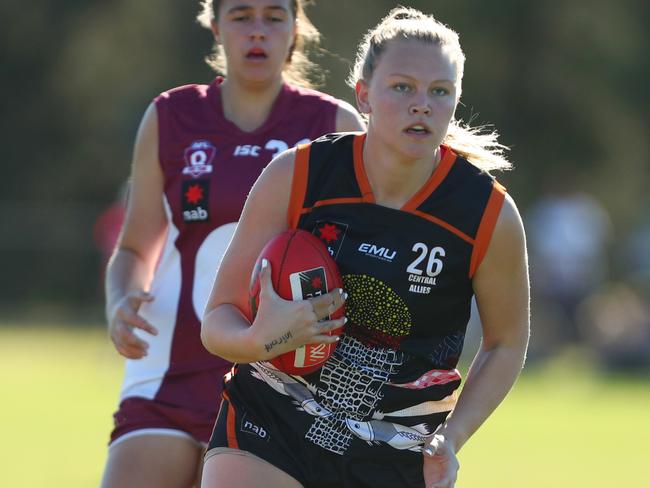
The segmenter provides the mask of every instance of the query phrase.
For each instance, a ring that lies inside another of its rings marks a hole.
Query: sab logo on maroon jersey
[[[182,182],[182,190],[181,199],[183,222],[203,222],[209,220],[208,200],[209,194],[209,180],[191,180]]]

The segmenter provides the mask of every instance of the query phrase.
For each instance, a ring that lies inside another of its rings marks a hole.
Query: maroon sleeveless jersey
[[[127,360],[125,376],[121,397],[141,397],[198,409],[214,409],[222,380],[217,375],[228,362],[207,352],[200,342],[200,321],[219,264],[232,235],[247,196],[254,182],[271,159],[282,151],[335,130],[338,101],[322,93],[285,84],[279,94],[265,123],[254,132],[245,132],[223,117],[220,79],[209,85],[187,85],[163,93],[155,99],[159,125],[159,157],[164,176],[164,203],[169,225],[167,238],[150,289],[156,300],[142,305],[141,314],[160,330],[157,336],[146,335],[145,339],[150,345],[148,356],[139,360]],[[180,380],[179,375],[214,369],[215,375],[208,385],[205,381]]]

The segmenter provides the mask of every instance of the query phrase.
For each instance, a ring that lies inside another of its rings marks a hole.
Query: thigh
[[[267,462],[247,452],[230,449],[207,457],[204,463],[201,488],[257,488],[261,486],[268,488],[302,488],[301,484],[287,473]]]
[[[202,460],[203,447],[195,441],[189,437],[162,435],[135,435],[124,439],[110,447],[101,488],[121,488],[125,487],[154,488],[190,488],[198,485],[197,470]]]

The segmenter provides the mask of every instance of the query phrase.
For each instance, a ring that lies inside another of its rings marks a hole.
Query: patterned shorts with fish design
[[[390,447],[371,446],[356,437],[344,454],[336,454],[307,440],[306,435],[313,427],[313,415],[301,414],[299,406],[289,396],[281,394],[242,371],[249,371],[250,365],[239,365],[237,373],[227,381],[220,410],[208,448],[206,459],[221,452],[226,448],[237,449],[248,452],[270,463],[290,475],[307,488],[337,488],[424,487],[422,453],[408,450],[397,450]]]

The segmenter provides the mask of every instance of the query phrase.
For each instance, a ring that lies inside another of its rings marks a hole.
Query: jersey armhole
[[[492,189],[478,228],[472,253],[470,262],[469,279],[473,277],[485,256],[505,198],[506,188],[494,180]]]
[[[302,211],[307,188],[308,177],[309,159],[311,144],[306,144],[297,146],[294,166],[289,205],[287,214],[288,226],[291,230],[297,227]]]
[[[164,150],[163,143],[168,140],[169,131],[167,126],[169,117],[167,104],[168,105],[169,100],[162,94],[154,98],[153,103],[154,108],[157,121],[158,143],[157,141],[158,163],[161,170],[165,175],[165,169],[163,163],[163,158]]]

